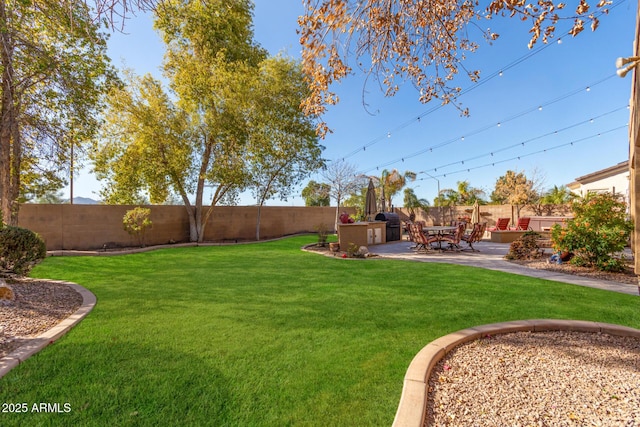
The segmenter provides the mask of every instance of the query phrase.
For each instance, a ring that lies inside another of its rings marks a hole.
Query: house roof
[[[574,182],[568,184],[568,188],[577,187],[581,185],[589,183],[603,179],[613,176],[628,172],[629,168],[629,162],[630,161],[626,160],[613,166],[576,178]]]

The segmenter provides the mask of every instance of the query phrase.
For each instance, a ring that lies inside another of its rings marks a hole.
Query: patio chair
[[[403,231],[407,233],[408,239],[409,241],[413,241],[411,234],[410,227],[410,225],[413,223],[410,221],[406,221],[404,222]]]
[[[422,226],[415,224],[410,224],[410,234],[415,244],[415,246],[411,248],[416,251],[425,251],[430,250],[430,244],[438,241],[437,236],[429,236],[424,234],[422,230]]]
[[[523,218],[519,218],[515,227],[510,227],[509,230],[513,230],[522,231],[531,230],[531,228],[529,225],[530,221],[530,217],[521,217]]]
[[[462,222],[459,223],[455,232],[451,234],[444,235],[440,237],[440,240],[449,244],[449,247],[452,249],[461,250],[459,245],[463,235],[464,235],[466,228],[466,223]]]
[[[510,218],[498,218],[495,227],[489,229],[489,231],[504,231],[508,230],[509,222],[510,222]]]
[[[468,244],[470,250],[474,252],[479,251],[473,247],[473,243],[479,242],[483,237],[486,227],[487,223],[485,222],[481,224],[479,223],[474,223],[473,228],[470,234],[466,234],[460,239]],[[467,249],[462,249],[465,250]]]

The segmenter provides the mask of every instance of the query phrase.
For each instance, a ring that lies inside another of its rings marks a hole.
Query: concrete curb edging
[[[32,339],[4,357],[0,358],[0,379],[9,372],[9,371],[50,344],[54,343],[58,339],[65,334],[77,324],[93,309],[96,304],[97,300],[94,294],[80,285],[70,282],[52,280],[50,282],[69,286],[81,295],[83,300],[81,305],[76,311],[53,327]]]
[[[425,426],[428,383],[432,370],[441,359],[455,347],[483,336],[528,331],[532,332],[551,331],[568,331],[602,333],[618,336],[630,336],[640,338],[640,330],[619,325],[587,321],[573,320],[543,319],[533,319],[482,325],[457,331],[437,339],[428,344],[419,351],[410,364],[406,372],[402,393],[393,424],[394,427],[420,427]]]

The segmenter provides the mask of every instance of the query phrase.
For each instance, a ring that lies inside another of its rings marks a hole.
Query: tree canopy
[[[122,203],[144,191],[148,193],[152,202],[163,202],[174,192],[180,196],[189,214],[191,241],[202,241],[207,220],[216,205],[234,201],[237,193],[247,188],[254,188],[260,203],[276,194],[286,197],[292,185],[321,165],[320,150],[311,117],[305,117],[298,106],[308,92],[298,63],[282,57],[268,58],[264,49],[254,42],[251,28],[252,3],[246,0],[202,2],[201,1],[166,1],[157,10],[155,24],[167,45],[164,68],[172,93],[167,93],[159,82],[150,76],[128,78],[128,87],[114,89],[110,101],[110,109],[103,139],[96,153],[96,174],[108,181],[105,196],[108,201]],[[203,202],[205,187],[212,187],[213,197],[206,209]]]
[[[522,172],[517,172],[510,170],[496,180],[495,188],[490,197],[493,203],[507,204],[516,205],[518,212],[518,217],[521,207],[530,203],[538,198],[538,194],[535,190],[535,184],[534,180],[530,179]]]
[[[473,83],[480,78],[479,70],[467,70],[463,64],[467,54],[477,50],[482,39],[490,42],[500,37],[489,28],[481,28],[478,22],[498,16],[515,16],[531,23],[529,48],[540,40],[545,43],[552,37],[560,20],[569,20],[573,23],[569,34],[577,35],[589,24],[594,31],[598,25],[598,16],[607,11],[608,0],[599,0],[594,11],[586,0],[580,0],[572,11],[563,3],[550,0],[540,0],[531,4],[520,0],[492,0],[483,10],[477,0],[443,0],[438,2],[383,0],[304,0],[306,14],[299,18],[303,65],[312,90],[303,105],[307,113],[319,116],[325,112],[327,106],[340,101],[330,85],[343,79],[357,68],[365,75],[374,79],[384,87],[388,96],[398,92],[400,81],[409,81],[418,89],[420,102],[425,103],[438,98],[444,103],[455,102],[461,88],[453,83],[454,77],[462,70]],[[329,130],[325,123],[320,123],[317,130],[323,135]]]
[[[319,183],[314,180],[310,180],[302,191],[301,195],[305,201],[305,206],[330,206],[330,185],[326,183]]]
[[[445,206],[456,205],[472,205],[477,202],[480,204],[485,204],[484,196],[485,194],[484,190],[471,186],[469,182],[465,180],[463,181],[458,181],[456,189],[445,189],[441,191],[440,204]]]
[[[77,153],[85,143],[93,138],[98,128],[98,119],[105,93],[116,79],[106,54],[106,36],[95,22],[91,11],[81,0],[64,2],[46,0],[41,2],[2,0],[0,4],[0,43],[2,47],[0,55],[0,103],[0,203],[3,221],[15,225],[18,209],[17,201],[26,194],[36,195],[59,189],[65,180],[64,172],[70,169],[75,148]]]

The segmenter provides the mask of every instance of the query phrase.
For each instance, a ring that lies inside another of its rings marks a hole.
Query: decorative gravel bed
[[[54,326],[77,310],[82,305],[82,296],[70,287],[63,284],[32,280],[22,280],[9,283],[15,295],[15,300],[10,302],[3,302],[0,306],[0,357],[4,356],[20,346],[26,339],[34,337]]]
[[[426,426],[436,426],[640,426],[640,339],[631,337],[618,337],[605,334],[576,332],[519,332],[486,337],[461,345],[450,352],[435,366],[429,379]]]

